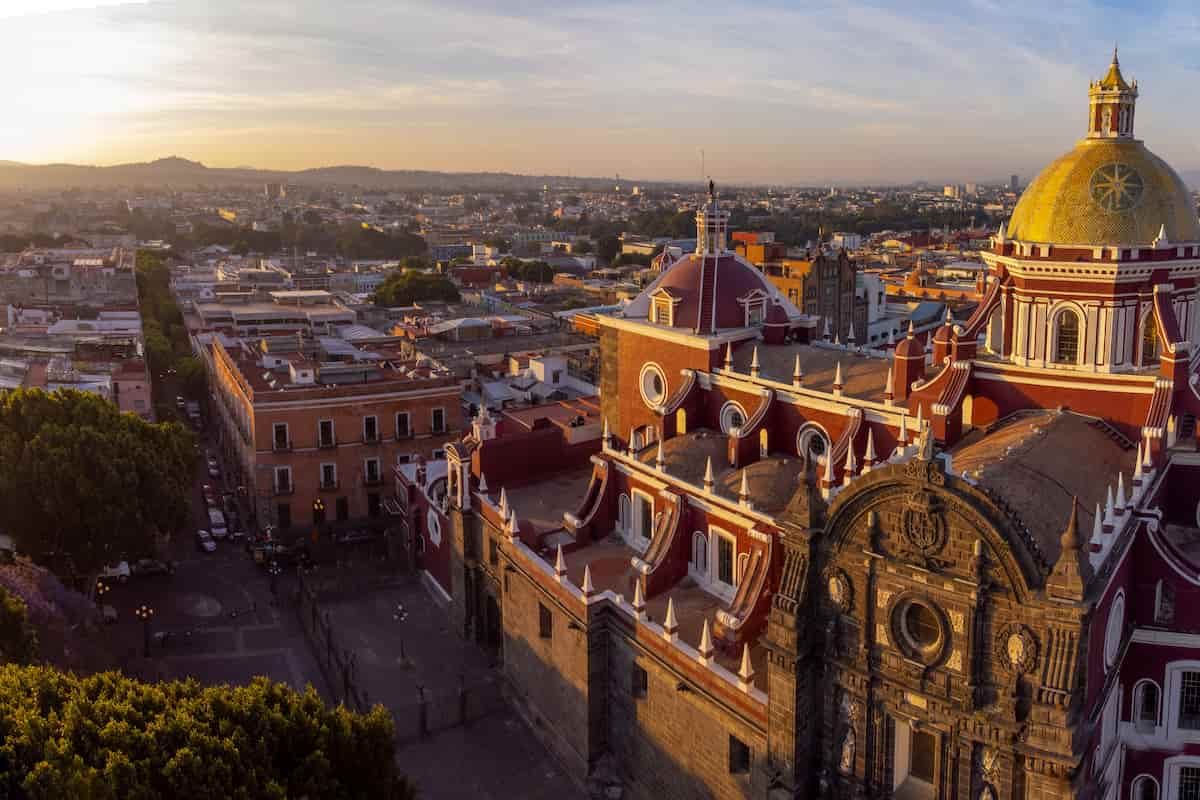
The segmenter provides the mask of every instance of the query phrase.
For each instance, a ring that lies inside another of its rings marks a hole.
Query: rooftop
[[[1051,564],[1060,555],[1060,538],[1070,515],[1073,496],[1079,499],[1079,530],[1091,534],[1097,504],[1104,506],[1106,487],[1116,485],[1118,472],[1126,474],[1127,487],[1135,465],[1135,452],[1118,443],[1093,419],[1069,412],[1048,411],[1009,416],[985,430],[970,431],[951,451],[954,472],[967,475],[989,491],[1003,498],[1028,528]]]
[[[843,350],[830,349],[801,344],[781,345],[767,345],[759,343],[757,347],[761,378],[787,384],[791,384],[797,355],[800,359],[803,388],[832,393],[838,364],[842,365],[843,393],[848,396],[870,400],[882,400],[891,361],[887,359],[873,358]],[[733,352],[734,371],[748,375],[755,348],[753,345],[743,345]]]

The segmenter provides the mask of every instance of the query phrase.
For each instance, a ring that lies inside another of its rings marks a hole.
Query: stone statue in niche
[[[853,773],[854,767],[855,745],[855,732],[853,727],[848,726],[844,733],[841,744],[839,762],[839,771],[843,774],[849,775]]]

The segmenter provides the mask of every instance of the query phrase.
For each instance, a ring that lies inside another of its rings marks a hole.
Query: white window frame
[[[653,494],[635,487],[630,489],[630,512],[629,529],[627,533],[627,542],[636,549],[643,550],[649,545],[652,536],[655,517],[655,506]],[[649,504],[650,509],[651,531],[641,531],[641,515],[638,508],[638,500],[642,500]]]
[[[447,433],[449,429],[447,413],[445,407],[439,407],[430,408],[431,433],[437,435]],[[436,418],[436,413],[440,411],[442,415],[442,426],[439,431],[435,420]]]
[[[1180,780],[1182,768],[1187,767],[1200,768],[1200,756],[1184,754],[1165,759],[1163,763],[1163,779],[1159,796],[1160,800],[1168,800],[1178,797],[1180,789]]]
[[[738,584],[738,558],[737,537],[732,533],[714,525],[709,525],[709,546],[708,565],[709,579],[708,583],[710,591],[728,602],[732,599],[736,592]],[[722,540],[728,541],[732,548],[731,568],[733,583],[729,584],[720,579],[720,568],[719,547]]]
[[[381,482],[383,478],[382,463],[380,457],[369,457],[363,460],[364,472],[363,470],[364,482],[369,481],[369,465],[374,461],[376,473],[376,483]]]
[[[626,538],[631,524],[630,520],[632,515],[632,501],[628,493],[621,494],[618,500],[618,505],[616,525],[616,530],[622,538]]]
[[[1131,695],[1132,701],[1130,717],[1135,730],[1143,734],[1155,734],[1162,728],[1163,714],[1163,694],[1162,689],[1157,682],[1149,678],[1142,678],[1135,683]],[[1142,728],[1141,723],[1142,694],[1147,686],[1152,687],[1156,691],[1158,700],[1156,709],[1156,713],[1153,726],[1149,728]]]
[[[1188,742],[1200,742],[1200,729],[1184,729],[1179,726],[1179,721],[1183,674],[1189,672],[1200,672],[1200,660],[1179,660],[1168,663],[1166,669],[1166,684],[1160,695],[1160,703],[1165,713],[1161,713],[1162,723],[1170,740],[1181,743]],[[1196,757],[1195,765],[1200,767],[1200,757]]]
[[[731,435],[735,430],[739,430],[750,419],[744,407],[737,401],[730,400],[724,403],[719,414],[719,421],[723,435]],[[735,428],[731,423],[733,421],[729,418],[735,409],[742,416],[742,425]]]
[[[652,410],[662,405],[670,396],[670,387],[665,372],[660,365],[655,362],[646,362],[639,371],[638,384],[639,392],[645,405]],[[660,397],[654,398],[647,390],[646,383],[650,375],[657,376],[661,382],[663,389]]]
[[[276,447],[277,436],[277,432],[280,427],[283,427],[285,447],[291,441],[289,424],[286,422],[274,422],[272,425],[272,434],[271,445],[273,449]]]
[[[364,415],[362,419],[362,438],[364,442],[376,442],[381,440],[378,416],[376,415]],[[374,439],[368,439],[367,432],[367,420],[374,420],[375,434]]]
[[[667,326],[673,326],[673,313],[674,303],[666,298],[656,298],[652,299],[651,303],[652,323]]]
[[[1050,309],[1048,316],[1049,321],[1047,342],[1043,360],[1044,365],[1062,368],[1080,367],[1087,363],[1088,337],[1087,312],[1075,302],[1063,301]],[[1061,362],[1057,360],[1058,343],[1060,323],[1062,316],[1067,313],[1071,313],[1075,315],[1078,321],[1078,336],[1076,346],[1076,360],[1072,362]]]
[[[1134,778],[1130,783],[1132,800],[1141,800],[1140,787],[1143,782],[1149,782],[1154,786],[1155,794],[1155,800],[1162,800],[1162,796],[1159,790],[1160,786],[1158,779],[1153,776],[1146,773],[1141,773]]]
[[[336,462],[321,462],[319,466],[319,485],[321,489],[332,488],[338,487],[338,471]],[[326,467],[332,467],[333,473],[333,481],[332,486],[327,486],[324,479]]]
[[[745,305],[745,327],[758,327],[765,324],[766,313],[767,309],[766,298],[749,302]],[[758,316],[757,322],[753,318],[756,312]]]
[[[322,427],[325,423],[329,423],[330,427],[332,443],[333,447],[337,445],[337,438],[335,421],[331,418],[325,419],[318,419],[317,442],[318,447],[323,447],[324,445],[321,435],[321,431]]]
[[[288,492],[294,491],[295,487],[291,466],[285,465],[275,465],[273,474],[274,488],[277,493],[281,491],[279,477],[282,474],[287,474]]]
[[[394,423],[395,423],[395,435],[397,440],[411,438],[413,434],[412,420],[410,412],[406,411],[396,412]],[[405,424],[406,431],[404,434],[400,434],[399,419],[402,415],[405,419],[406,425]]]

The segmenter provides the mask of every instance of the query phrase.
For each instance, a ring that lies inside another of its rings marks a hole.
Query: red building
[[[828,339],[755,268],[726,247],[726,219],[713,192],[697,215],[698,251],[673,261],[620,315],[596,317],[601,345],[601,413],[581,415],[534,445],[538,424],[511,439],[486,415],[449,448],[438,541],[447,550],[431,576],[446,594],[454,627],[497,652],[520,705],[580,780],[618,780],[632,797],[1179,798],[1200,798],[1200,638],[1190,602],[1200,584],[1200,458],[1197,451],[1200,227],[1190,195],[1176,174],[1132,135],[1137,85],[1125,82],[1115,58],[1105,78],[1091,85],[1088,135],[1032,182],[985,256],[988,273],[980,306],[966,322],[946,321],[926,343],[911,335],[886,353]],[[583,460],[571,429],[601,424],[600,450]]]

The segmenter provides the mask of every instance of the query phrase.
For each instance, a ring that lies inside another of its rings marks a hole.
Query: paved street
[[[415,579],[405,576],[380,581],[380,569],[367,565],[337,579],[337,569],[321,566],[315,579],[334,588],[321,608],[331,616],[340,648],[354,653],[358,680],[372,703],[385,703],[397,721],[398,765],[417,782],[422,798],[575,798],[579,793],[516,715],[503,703],[488,704],[487,715],[462,728],[449,725],[458,720],[455,693],[460,681],[492,699],[499,696],[498,680],[485,654],[449,631],[446,617]],[[241,544],[218,542],[216,553],[203,553],[196,547],[193,530],[171,543],[168,556],[178,564],[175,575],[132,579],[127,585],[114,585],[104,600],[118,611],[118,621],[105,630],[111,647],[129,674],[150,679],[194,677],[203,683],[246,683],[259,674],[301,689],[311,683],[328,701],[340,696],[340,687],[328,687],[291,603],[298,584],[293,571],[280,575],[274,596],[269,576],[254,562]],[[197,472],[194,503],[195,528],[209,528],[201,487],[206,482],[219,488],[202,463]],[[151,658],[143,657],[143,626],[133,613],[141,603],[153,607]],[[417,710],[418,685],[428,701],[430,737],[420,738]],[[165,647],[160,640],[162,633],[171,634]],[[472,718],[479,711],[472,694]]]

